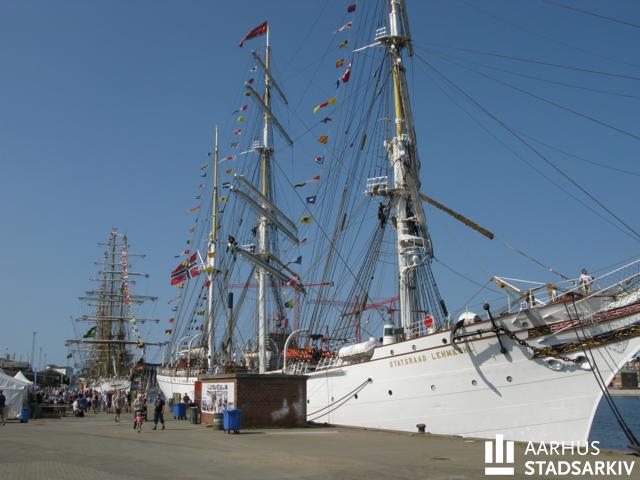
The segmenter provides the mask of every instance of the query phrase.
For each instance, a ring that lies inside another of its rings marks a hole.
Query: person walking
[[[5,412],[6,406],[6,398],[1,389],[0,391],[0,418],[1,424],[3,427],[6,423],[6,416]],[[164,429],[164,425],[163,423],[163,427]]]
[[[166,429],[165,428],[163,413],[165,402],[164,398],[160,395],[158,395],[154,403],[154,425],[153,430],[157,429],[158,422],[160,422],[162,426],[162,430]]]
[[[114,419],[116,423],[119,423],[124,402],[123,394],[119,393],[112,398],[112,401],[113,407],[115,411],[115,417]]]
[[[144,418],[145,411],[144,413],[145,407],[144,401],[142,395],[138,394],[132,405],[134,413],[134,419],[135,417],[133,428],[136,429],[138,420],[137,419],[138,415]]]

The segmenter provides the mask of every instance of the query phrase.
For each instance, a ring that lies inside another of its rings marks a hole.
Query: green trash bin
[[[188,410],[188,417],[191,424],[199,424],[200,422],[200,414],[199,410],[197,406],[193,406],[195,407],[189,407]]]

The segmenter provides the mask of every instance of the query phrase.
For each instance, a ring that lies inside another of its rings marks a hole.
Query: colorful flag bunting
[[[187,244],[191,244],[192,243],[192,239],[188,239],[186,242]]]
[[[74,354],[70,353],[65,357],[68,359],[72,358],[74,356],[72,355]]]
[[[254,83],[254,78],[249,78],[251,79],[248,79],[245,83],[250,85]]]
[[[231,161],[235,160],[235,156],[234,155],[230,155],[226,157],[222,160],[223,162],[227,161]]]
[[[315,195],[313,196],[306,197],[306,203],[309,204],[315,204],[316,202],[316,197]]]
[[[294,304],[294,303],[293,299],[289,299],[291,300],[287,300],[284,304],[285,307],[290,309],[293,308]]]
[[[249,91],[245,91],[243,94],[243,96],[247,97],[251,95],[251,93]]]
[[[253,65],[250,69],[250,70],[248,71],[253,72],[257,71],[258,68],[257,65]]]
[[[174,318],[170,318],[169,321],[169,323],[175,323],[176,319]]]
[[[345,62],[344,58],[342,58],[337,61],[336,62],[336,68],[339,68],[343,66]]]
[[[314,158],[314,162],[320,165],[322,165],[324,162],[324,155],[320,155],[322,156],[317,156]]]
[[[190,249],[187,249],[183,251],[183,255],[189,255],[190,253]]]
[[[83,338],[91,338],[95,337],[97,329],[97,326],[92,326],[83,336]]]
[[[222,188],[225,189],[226,189],[230,188],[231,184],[230,182],[223,182],[222,184]]]
[[[241,123],[245,121],[246,117],[243,115],[241,115],[237,117],[236,121],[237,123]]]
[[[232,133],[236,136],[240,136],[242,133],[242,129],[237,129]]]
[[[190,232],[188,233],[194,233],[196,231],[196,227],[194,226],[192,227],[190,227],[188,231]]]
[[[175,306],[170,309],[174,312],[175,312],[179,309],[177,308],[179,307]]]
[[[328,135],[322,135],[318,137],[318,142],[322,144],[327,144],[329,139]]]
[[[337,30],[333,32],[334,35],[343,31],[346,29],[351,29],[352,27],[352,22],[350,21],[345,24],[337,29]]]
[[[201,166],[200,170],[204,170],[204,169],[208,168],[209,164],[208,162],[206,163],[205,163]]]
[[[268,30],[268,22],[266,21],[249,31],[240,41],[239,46],[242,47],[247,40],[266,34]]]
[[[326,117],[321,120],[321,123],[327,124],[333,120],[329,117]]]
[[[200,176],[204,178],[207,177],[207,172],[203,172]]]
[[[356,9],[357,5],[356,3],[352,3],[347,6],[347,12],[350,13],[354,12]]]
[[[308,239],[307,235],[303,236],[303,238],[299,240],[298,245],[301,245],[306,243]]]
[[[165,332],[166,335],[170,336],[172,333],[172,329],[166,329]]]
[[[229,168],[225,170],[225,174],[229,175],[229,176],[233,175],[233,169],[231,168]]]
[[[344,49],[348,48],[348,40],[345,40],[345,41],[341,43],[338,47],[339,48],[346,48]]]
[[[223,196],[219,198],[221,203],[226,203],[228,199],[228,196]]]
[[[196,197],[194,198],[198,200],[202,198],[201,194],[199,194],[195,196]]]
[[[347,68],[343,74],[342,73],[341,79],[343,83],[347,83],[349,80],[351,72],[352,65],[352,61],[351,59]]]
[[[294,186],[294,188],[298,188],[303,187],[307,184],[310,183],[319,183],[320,179],[320,176],[315,176],[310,179],[309,180],[297,183]]]
[[[313,113],[315,113],[322,108],[326,107],[329,105],[334,105],[336,102],[336,97],[334,96],[326,101],[321,103],[315,107],[314,106]]]
[[[211,281],[207,279],[204,284],[204,287],[207,288],[211,285]]]
[[[240,111],[246,112],[247,111],[249,106],[248,104],[244,104],[240,109]]]
[[[195,206],[197,207],[193,207],[188,210],[188,213],[192,213],[198,211],[200,208],[200,206]]]
[[[238,148],[239,144],[238,142],[234,142],[230,144],[230,147],[233,148]]]
[[[312,223],[312,216],[310,215],[304,215],[306,216],[301,216],[299,220],[301,224],[308,224]]]
[[[198,188],[202,188],[200,189],[204,188],[205,184],[204,183],[200,183],[202,184],[199,184]]]

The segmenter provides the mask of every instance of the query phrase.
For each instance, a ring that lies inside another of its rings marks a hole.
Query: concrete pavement
[[[152,423],[147,421],[141,434],[134,432],[132,415],[125,415],[121,424],[115,424],[111,415],[100,414],[85,418],[73,418],[33,420],[26,424],[10,423],[0,429],[0,480],[60,479],[68,480],[157,479],[318,479],[437,479],[459,480],[484,478],[484,441],[424,435],[394,433],[335,428],[308,428],[293,430],[247,430],[238,435],[230,435],[184,421],[167,419],[167,430],[151,431]],[[526,476],[522,465],[524,445],[516,445],[516,475],[508,478],[556,478],[552,476]],[[638,458],[618,453],[602,452],[597,460],[617,460],[632,461]],[[640,471],[637,464],[631,479]]]

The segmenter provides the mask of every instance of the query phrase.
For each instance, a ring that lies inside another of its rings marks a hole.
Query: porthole
[[[334,397],[331,397],[331,402],[335,401],[334,400]]]
[[[443,338],[442,341],[443,344],[447,344],[448,342],[449,341],[445,338]]]
[[[415,350],[417,349],[416,345],[412,345],[412,350],[416,351]]]
[[[392,355],[394,355],[394,351],[392,348],[390,351],[391,356]]]
[[[358,399],[358,394],[355,394],[354,397],[356,399]]]
[[[473,386],[476,386],[478,382],[476,381],[478,380],[473,379],[475,380],[471,380],[473,381],[471,382]]]
[[[310,402],[310,400],[307,400],[308,405]]]
[[[507,382],[511,383],[513,380],[511,376],[507,376],[506,379]]]
[[[430,387],[432,391],[436,391],[437,387],[435,385],[431,385],[431,387]]]
[[[391,395],[393,394],[392,390],[388,390],[388,394]]]
[[[524,321],[520,324],[522,324],[522,327],[527,328],[529,325],[530,324],[526,321]]]

